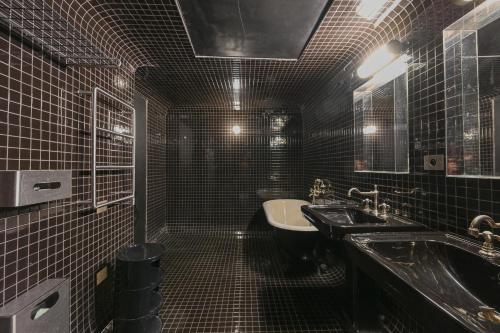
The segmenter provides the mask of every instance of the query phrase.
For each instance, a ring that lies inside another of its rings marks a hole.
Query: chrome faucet
[[[371,210],[370,205],[372,204],[372,200],[368,199],[369,198],[364,198],[366,199],[362,200],[361,205],[363,210],[369,212]]]
[[[491,257],[493,257],[497,255],[494,250],[493,241],[496,240],[500,241],[500,236],[496,235],[490,231],[486,231],[480,232],[479,226],[484,222],[493,229],[500,228],[500,223],[496,223],[490,216],[486,215],[479,215],[472,220],[468,229],[468,233],[472,236],[477,238],[481,237],[485,240],[479,252],[484,255]]]
[[[378,215],[378,206],[379,208],[378,201],[379,195],[378,186],[374,184],[374,190],[372,191],[366,192],[362,192],[357,188],[351,188],[348,192],[348,198],[352,197],[352,193],[355,192],[359,194],[360,195],[373,197],[373,207],[372,212],[376,215]]]
[[[480,306],[479,309],[481,310],[478,314],[478,316],[482,319],[496,324],[500,324],[500,314],[493,308],[486,306]]]
[[[313,198],[312,199],[312,204],[315,205],[317,199],[322,198],[323,202],[327,199],[333,197],[333,192],[332,188],[331,181],[327,179],[316,179],[314,182],[313,186],[311,187],[309,191],[309,197]]]
[[[386,203],[384,202],[379,206],[380,210],[379,215],[383,218],[387,218],[391,207]]]

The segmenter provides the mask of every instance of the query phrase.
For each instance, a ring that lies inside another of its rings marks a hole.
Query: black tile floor
[[[166,234],[161,238],[166,247],[167,251],[162,263],[166,276],[161,288],[165,299],[160,313],[163,323],[163,332],[312,332],[343,332],[340,322],[338,287],[343,281],[344,275],[342,269],[329,269],[325,272],[311,271],[307,274],[295,272],[291,273],[288,267],[283,262],[271,233],[263,232],[207,235],[177,234]]]

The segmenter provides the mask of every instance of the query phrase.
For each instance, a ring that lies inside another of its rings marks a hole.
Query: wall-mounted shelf
[[[18,207],[32,205],[62,199],[70,198],[72,194],[72,170],[20,170],[14,171],[0,171],[0,184],[2,184],[2,191],[0,191],[0,207]]]
[[[90,91],[78,91],[82,95],[87,95],[92,97],[92,164],[91,168],[92,186],[92,197],[91,202],[94,209],[126,201],[132,201],[134,204],[135,181],[135,108],[128,103],[97,87]],[[99,187],[104,187],[103,181],[99,184],[98,179],[106,180],[99,174],[103,172],[115,172],[119,173],[128,172],[132,173],[132,179],[117,182],[115,179],[108,181],[111,183],[125,183],[125,187],[113,188],[104,192],[104,194],[108,193],[109,197],[98,196]],[[111,163],[105,164],[98,159],[110,156],[103,156],[103,153],[116,152],[116,146],[109,142],[114,137],[125,138],[130,141],[120,140],[119,145],[126,150],[124,152],[126,159],[130,160],[130,164],[124,164]],[[118,126],[121,128],[130,128],[131,133],[125,132],[121,132],[113,130],[113,126]],[[97,132],[105,132],[112,135],[110,137],[100,137]],[[110,102],[114,105],[108,103],[99,103],[103,99]],[[103,124],[107,123],[110,128],[105,128]],[[123,123],[128,121],[128,125]],[[105,111],[105,113],[99,111]]]
[[[94,45],[57,13],[43,0],[0,0],[0,27],[10,32],[14,37],[36,49],[62,65],[68,66],[115,67],[120,66],[119,59],[110,58],[100,49]]]

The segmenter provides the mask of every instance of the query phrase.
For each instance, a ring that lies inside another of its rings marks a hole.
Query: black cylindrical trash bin
[[[144,244],[139,244],[127,247],[120,250],[117,257],[116,270],[116,276],[120,289],[132,290],[158,286],[163,277],[160,268],[160,259],[164,249],[161,244],[151,243]]]
[[[127,333],[160,333],[162,328],[162,324],[160,318],[157,316],[146,316],[141,318],[132,320],[124,320],[120,319],[114,321],[114,332]]]
[[[159,286],[163,277],[160,267],[160,260],[165,248],[161,244],[149,243],[133,245],[122,249],[118,252],[116,263],[115,286],[115,302],[114,333],[143,332],[153,333],[161,331],[161,322],[158,316],[159,309],[161,304],[161,295],[159,291]]]
[[[128,291],[128,290],[119,292],[118,297],[117,296],[119,306],[117,306],[116,317],[122,319],[134,319],[149,315],[157,315],[162,302],[161,295],[158,291],[149,288],[145,289]]]

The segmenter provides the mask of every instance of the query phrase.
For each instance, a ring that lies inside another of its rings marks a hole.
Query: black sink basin
[[[302,206],[302,211],[305,217],[319,230],[328,237],[334,239],[341,239],[347,234],[352,234],[372,232],[401,231],[421,231],[427,229],[424,225],[405,219],[391,215],[386,218],[379,217],[361,210],[352,205],[333,205],[331,206]]]
[[[326,207],[316,208],[316,207],[312,209],[319,215],[323,217],[328,221],[327,224],[332,224],[351,225],[367,223],[384,223],[385,221],[373,215],[366,214],[359,210],[354,208],[340,207]],[[334,223],[331,222],[334,221]]]
[[[398,281],[393,283],[410,293],[408,297],[414,306],[420,302],[420,306],[434,309],[438,314],[436,318],[443,326],[447,319],[454,332],[500,333],[500,324],[485,319],[480,308],[486,306],[500,311],[500,258],[487,258],[479,254],[480,245],[450,234],[428,232],[424,233],[397,233],[354,235],[346,237],[353,259],[369,274],[384,282],[390,281],[389,275],[396,277]],[[378,271],[377,265],[383,269]]]

